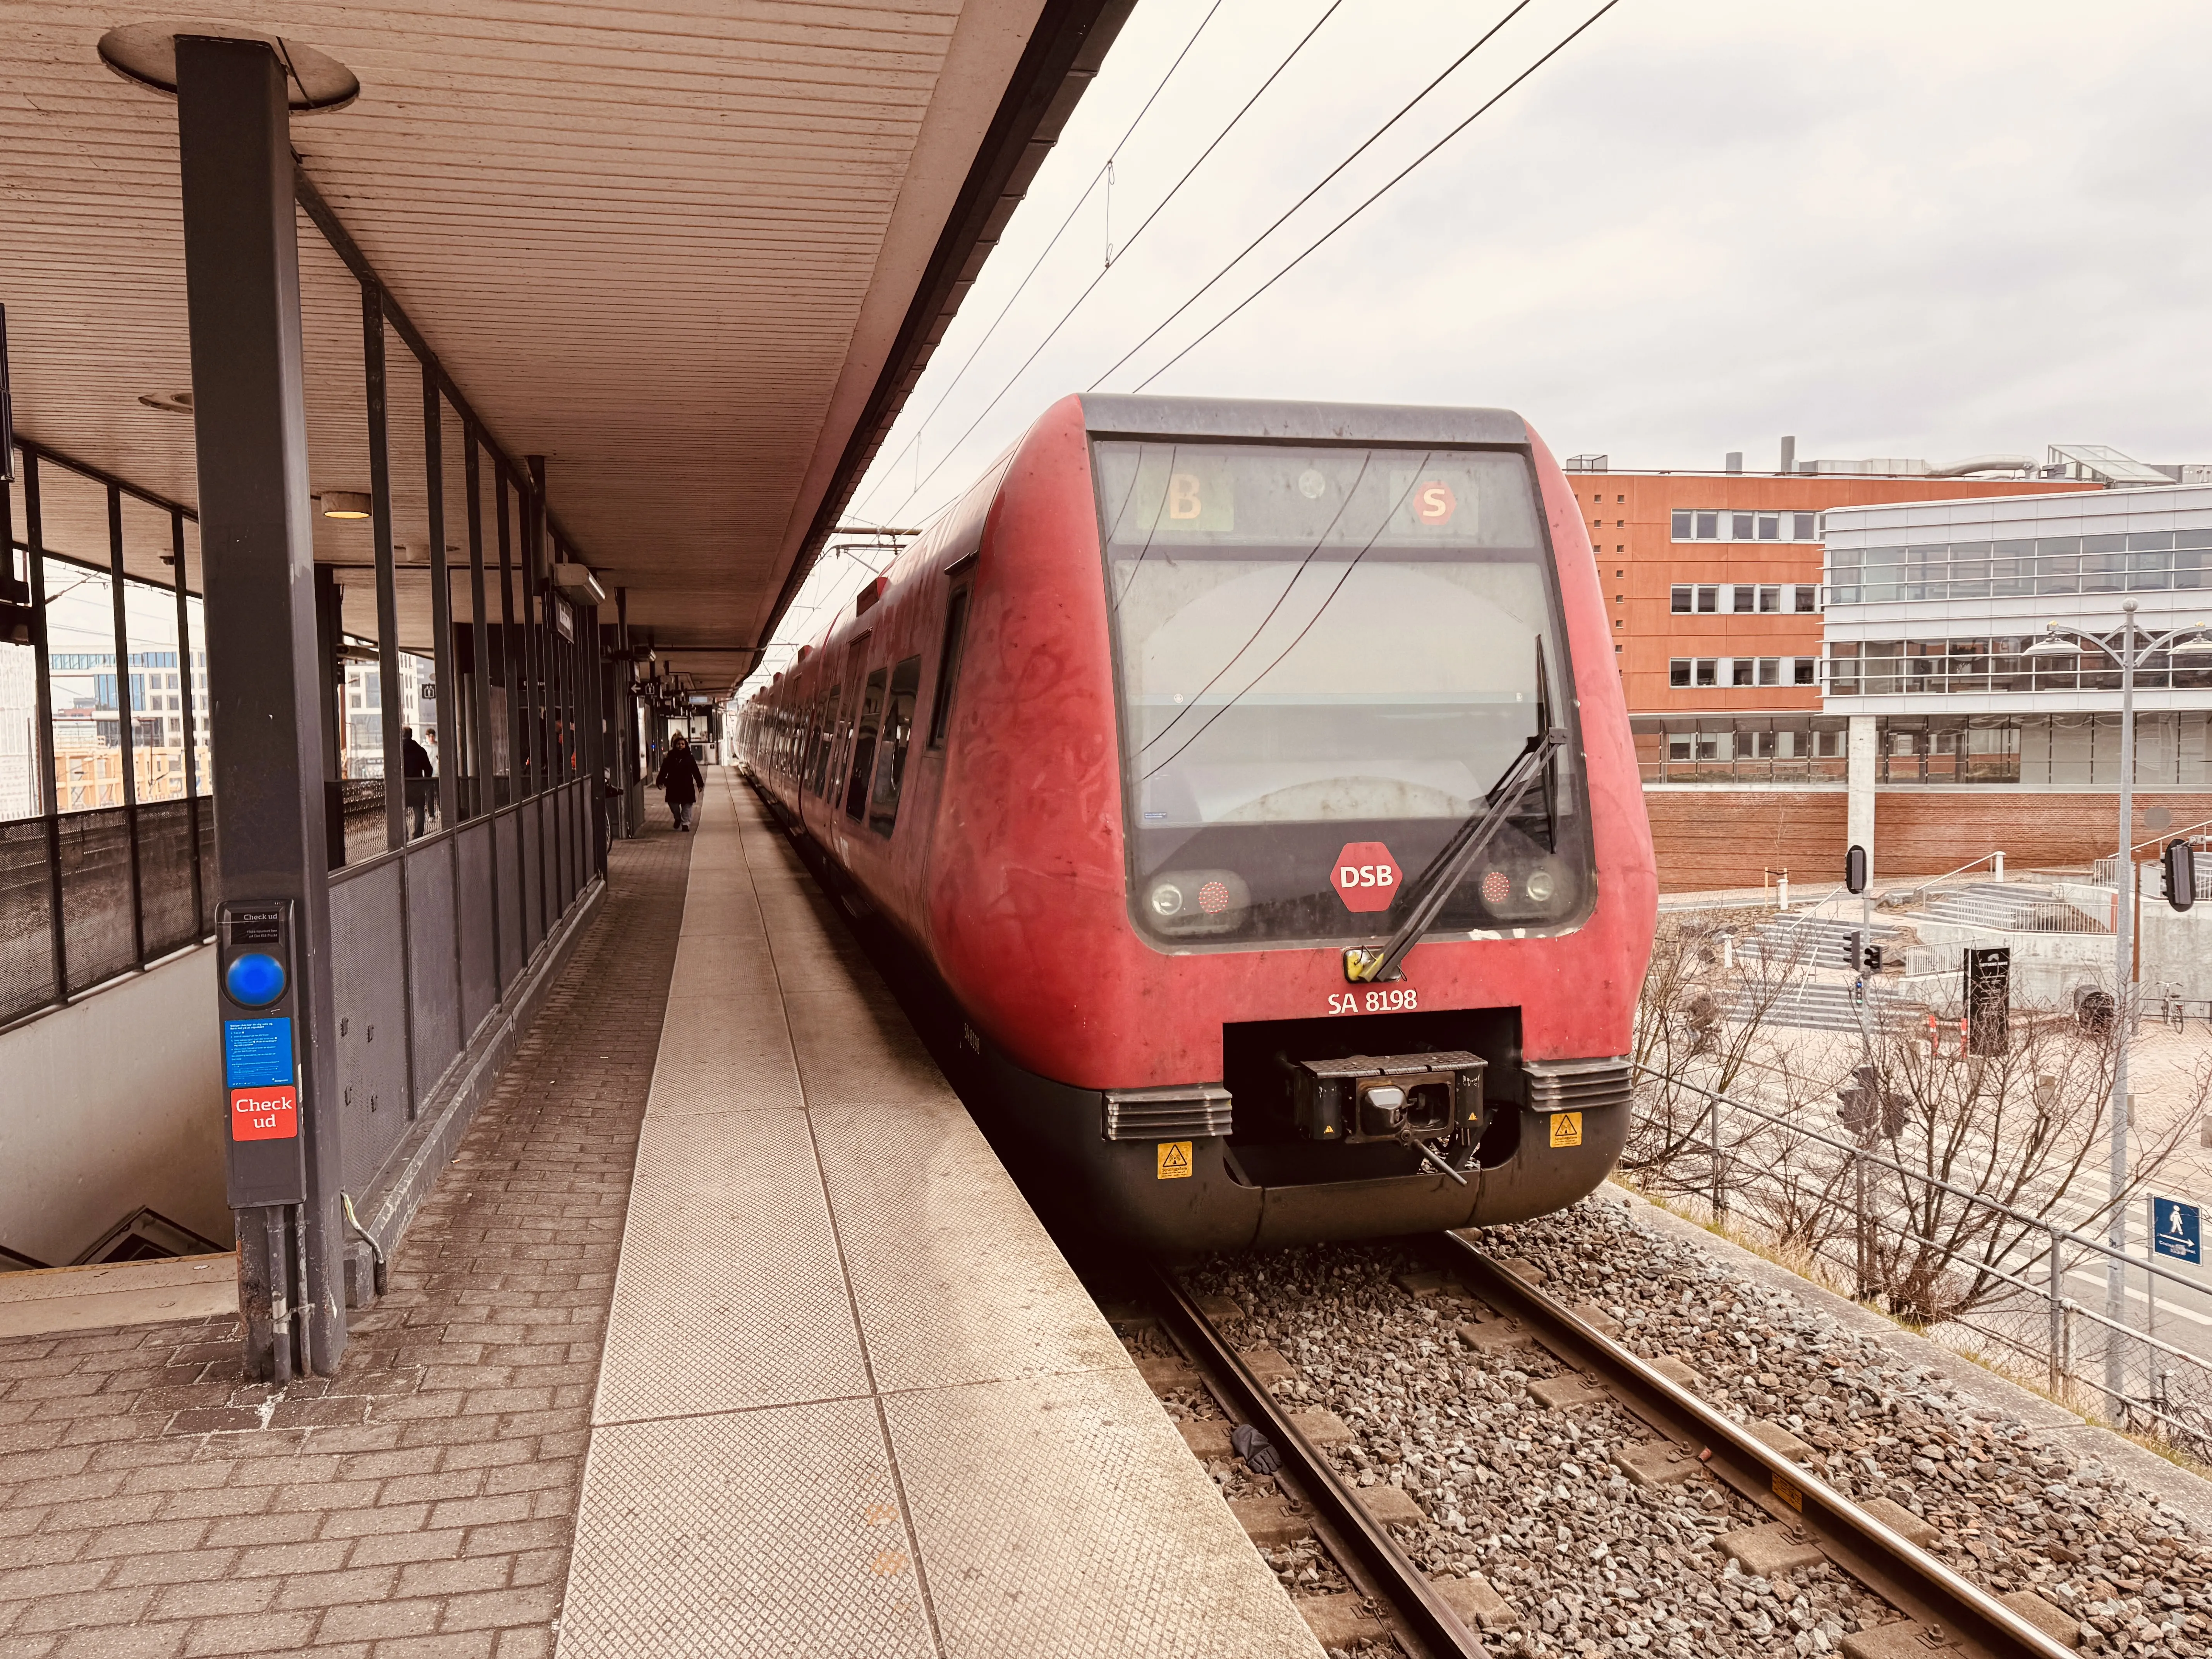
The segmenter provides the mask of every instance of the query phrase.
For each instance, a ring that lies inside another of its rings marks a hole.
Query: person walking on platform
[[[424,834],[426,810],[429,809],[436,770],[429,755],[415,737],[411,727],[403,727],[403,769],[406,804],[412,812],[411,838],[419,838]]]
[[[672,811],[678,831],[690,832],[691,813],[703,785],[703,775],[690,749],[685,733],[675,733],[672,745],[656,775],[655,786],[664,790],[664,798]]]

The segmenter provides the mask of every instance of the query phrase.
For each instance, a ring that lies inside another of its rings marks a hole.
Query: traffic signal
[[[1882,965],[1882,951],[1879,945],[1869,945],[1864,947],[1863,957],[1863,972],[1871,975],[1880,971]]]
[[[2176,911],[2186,911],[2193,906],[2195,896],[2194,848],[2185,839],[2177,839],[2167,845],[2162,855],[2169,905]]]
[[[1846,852],[1845,885],[1848,891],[1854,895],[1862,894],[1866,890],[1869,879],[1869,856],[1863,846],[1853,845]]]
[[[1847,935],[1846,947],[1847,969],[1856,975],[1860,972],[1863,951],[1864,934],[1859,931],[1852,930]]]

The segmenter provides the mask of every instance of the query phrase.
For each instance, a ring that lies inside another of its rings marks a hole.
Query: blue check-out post
[[[2153,1200],[2153,1243],[2156,1255],[2193,1264],[2203,1263],[2201,1216],[2199,1206],[2172,1199],[2155,1196]]]

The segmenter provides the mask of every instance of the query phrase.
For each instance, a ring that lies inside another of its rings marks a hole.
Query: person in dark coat
[[[403,727],[403,768],[406,803],[412,813],[411,838],[418,838],[424,835],[426,810],[429,807],[434,786],[435,768],[426,749],[416,739],[411,728]]]
[[[655,786],[663,790],[665,799],[672,810],[678,831],[688,832],[691,830],[690,817],[703,785],[703,776],[684,734],[678,732],[656,775]]]

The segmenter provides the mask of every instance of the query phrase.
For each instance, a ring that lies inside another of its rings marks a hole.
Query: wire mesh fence
[[[2212,1460],[2212,1359],[2196,1334],[2212,1283],[2148,1250],[2114,1243],[2116,1216],[2141,1224],[2123,1235],[2150,1243],[2144,1194],[2173,1141],[2154,1148],[2115,1194],[2089,1158],[2098,1136],[2067,1133],[2062,1091],[2093,1101],[2096,1067],[2065,1082],[2039,1072],[2023,1117],[1972,1123],[1958,1114],[1936,1113],[1934,1158],[1920,1090],[1894,1088],[1882,1066],[1863,1066],[1837,1095],[1838,1133],[1814,1126],[1809,1096],[1765,1103],[1638,1063],[1638,1133],[1647,1152],[1630,1172],[1646,1193],[1680,1202],[1704,1218],[1739,1227],[1811,1276],[2080,1409]],[[1997,1176],[1995,1191],[1949,1177],[1971,1171]],[[2031,1067],[2053,1064],[2048,1051],[2027,1057]],[[1984,1079],[1977,1097],[1996,1100]]]

